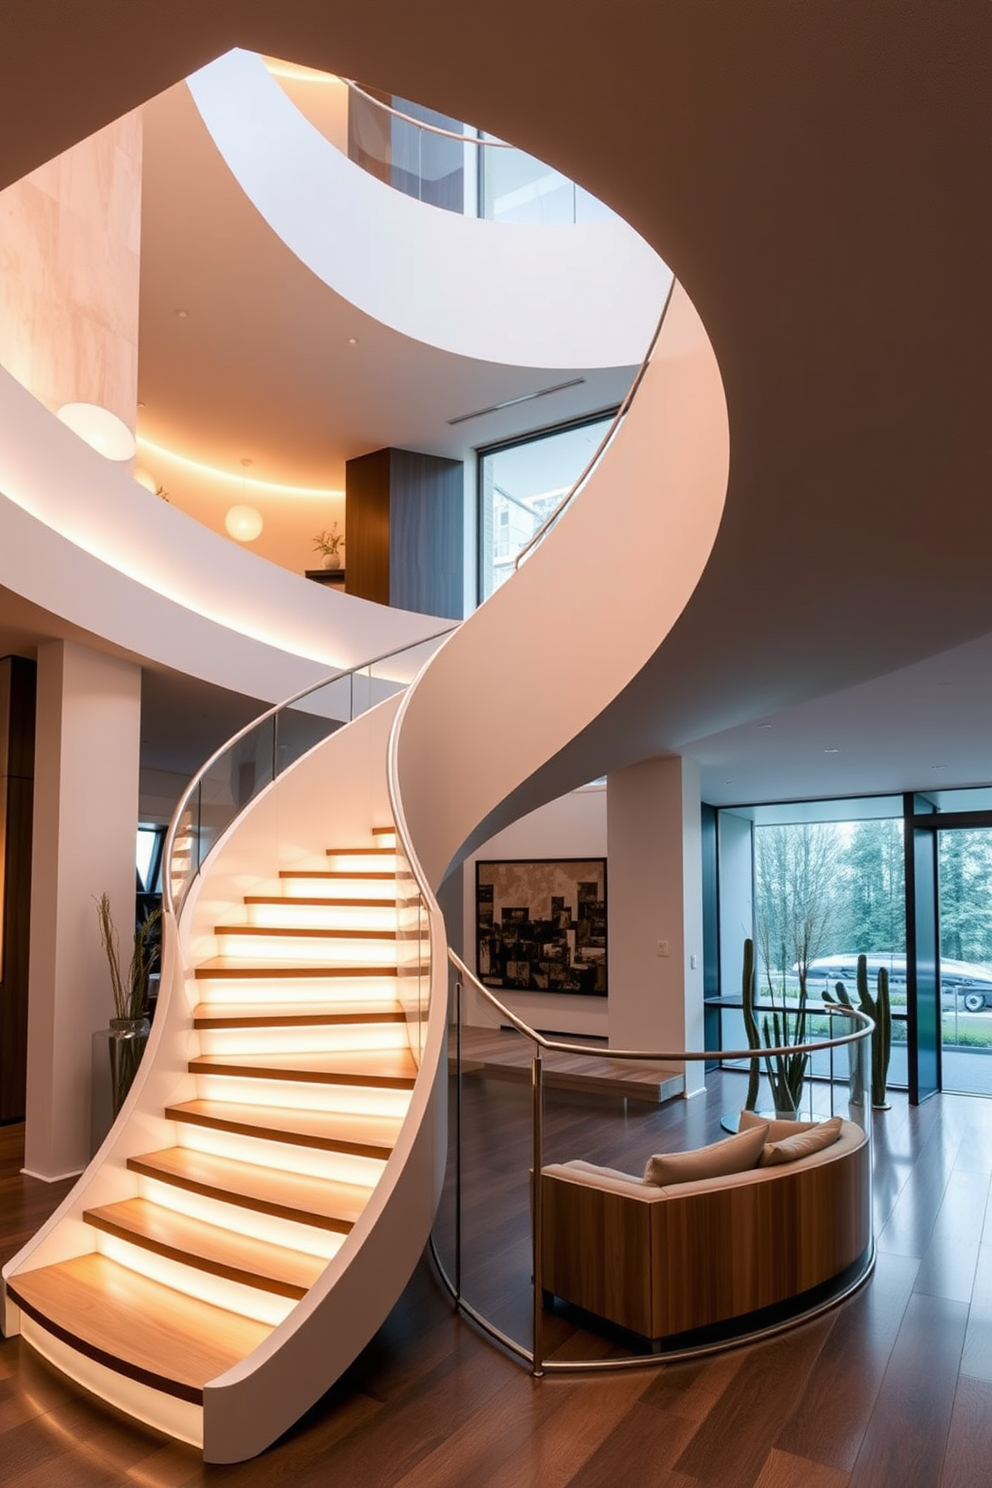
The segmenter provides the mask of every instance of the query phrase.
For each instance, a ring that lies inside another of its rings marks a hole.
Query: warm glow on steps
[[[191,1022],[201,1049],[188,1060],[199,1094],[163,1111],[176,1130],[177,1145],[127,1159],[134,1195],[84,1212],[85,1231],[98,1250],[15,1276],[8,1289],[24,1311],[63,1345],[143,1385],[197,1404],[205,1385],[247,1355],[269,1334],[271,1319],[305,1295],[361,1215],[396,1141],[417,1073],[398,996],[398,955],[409,956],[409,937],[397,927],[395,833],[387,827],[373,829],[374,844],[327,851],[322,865],[282,872],[270,891],[247,896],[241,916],[214,927],[219,953],[193,968],[200,997]]]

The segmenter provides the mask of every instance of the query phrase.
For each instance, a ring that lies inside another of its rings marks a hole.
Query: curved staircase
[[[341,1375],[379,1327],[409,1278],[429,1235],[446,1162],[447,973],[443,924],[432,891],[469,845],[518,813],[522,790],[534,806],[610,766],[607,759],[558,761],[643,667],[677,618],[704,568],[721,517],[728,458],[726,410],[712,349],[689,302],[676,286],[658,347],[620,432],[576,501],[516,576],[447,639],[406,692],[377,705],[285,769],[219,837],[176,918],[164,917],[163,989],[147,1053],[117,1123],[63,1207],[6,1268],[6,1333],[15,1331],[85,1386],[140,1418],[202,1446],[207,1461],[230,1462],[255,1454],[275,1440]],[[511,728],[493,719],[490,678],[504,675],[507,654],[529,654],[547,635],[554,618],[553,663],[515,673]],[[178,840],[173,872],[187,879],[198,854]],[[590,551],[597,554],[597,591],[575,582]]]

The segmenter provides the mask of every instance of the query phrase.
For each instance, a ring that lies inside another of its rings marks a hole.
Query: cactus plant
[[[748,937],[744,942],[742,980],[742,994],[743,1016],[749,1048],[757,1050],[763,1046],[754,1010],[755,984],[755,972],[754,941]],[[745,1106],[745,1110],[756,1110],[760,1077],[760,1060],[755,1056],[750,1061],[748,1086]]]
[[[871,1104],[877,1109],[889,1109],[889,1104],[886,1100],[887,1075],[891,1049],[891,1014],[888,971],[883,967],[878,968],[875,997],[869,991],[866,954],[860,954],[857,961],[856,983],[860,1009],[874,1020],[874,1026],[871,1038],[872,1065],[871,1072]],[[842,983],[837,983],[837,1001],[849,1007],[853,1005]],[[823,1000],[830,1002],[834,1000],[828,992]]]
[[[849,1059],[850,1101],[852,1105],[859,1106],[864,1103],[864,1088],[862,1075],[861,1048],[858,1044],[847,1045]],[[845,1009],[853,1011],[854,1005],[843,982],[837,981],[833,993],[826,989],[823,995],[824,1002],[828,1004],[836,1004]]]
[[[742,998],[744,1022],[749,1048],[759,1050],[802,1044],[805,1038],[807,996],[805,978],[801,975],[798,1010],[791,1031],[787,1010],[774,1009],[771,1025],[766,1014],[759,1028],[754,1008],[755,983],[754,941],[748,937],[745,941],[742,980]],[[797,1047],[791,1054],[764,1055],[764,1060],[776,1111],[786,1113],[798,1110],[808,1059],[806,1051]],[[760,1063],[757,1054],[751,1059],[745,1109],[756,1110],[760,1076]]]

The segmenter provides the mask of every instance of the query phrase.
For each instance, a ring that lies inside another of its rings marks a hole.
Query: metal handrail
[[[459,956],[449,948],[449,960],[459,976],[455,986],[456,1022],[455,1247],[455,1279],[448,1276],[432,1231],[431,1252],[442,1280],[459,1309],[496,1342],[529,1365],[534,1378],[549,1372],[591,1372],[607,1369],[653,1366],[706,1355],[734,1342],[769,1337],[827,1310],[861,1286],[874,1268],[875,1250],[872,1244],[857,1275],[844,1281],[838,1290],[795,1317],[780,1319],[728,1340],[698,1344],[660,1354],[569,1360],[545,1358],[543,1336],[543,1190],[537,1179],[543,1169],[543,1119],[544,1053],[558,1052],[589,1057],[675,1062],[788,1056],[800,1049],[810,1054],[862,1042],[870,1037],[875,1022],[857,1008],[825,1007],[826,1016],[852,1018],[860,1027],[845,1036],[759,1050],[647,1051],[574,1044],[545,1037],[505,1006],[469,969]],[[533,1183],[531,1188],[532,1344],[530,1349],[504,1332],[461,1295],[461,1042],[463,981],[467,981],[509,1025],[534,1042],[531,1081]],[[870,1144],[871,1127],[864,1128]]]
[[[448,138],[463,144],[504,149],[513,149],[517,147],[505,141],[491,137],[485,138],[480,135],[475,136],[457,132],[433,125],[418,119],[376,98],[353,79],[341,78],[347,87],[369,102],[396,118],[425,132]]]
[[[625,396],[596,448],[580,474],[553,510],[545,517],[536,531],[516,555],[513,564],[514,571],[518,570],[521,564],[555,524],[585,484],[618,431],[645,376],[657,346],[674,290],[675,280],[673,276],[664,300],[657,323],[639,368]]]
[[[286,711],[305,698],[331,684],[356,675],[374,666],[446,636],[458,628],[457,623],[395,648],[348,668],[343,668],[327,675],[266,710],[240,729],[212,753],[189,782],[172,815],[164,841],[161,860],[163,865],[163,909],[166,914],[176,914],[170,870],[175,840],[182,817],[196,791],[215,764],[227,754],[241,741],[270,719]],[[203,865],[199,863],[186,888],[186,892]]]
[[[736,1060],[752,1058],[757,1052],[762,1058],[795,1053],[797,1049],[806,1049],[812,1052],[838,1047],[859,1041],[875,1027],[873,1020],[859,1009],[846,1007],[824,1008],[822,1014],[852,1016],[862,1025],[859,1031],[834,1039],[764,1048],[759,1050],[749,1047],[743,1050],[663,1051],[649,1051],[574,1044],[546,1038],[505,1006],[470,970],[456,953],[449,948],[448,957],[458,973],[472,984],[473,989],[484,997],[506,1022],[537,1045],[542,1051],[650,1062],[687,1062],[712,1061],[718,1054],[721,1059]]]

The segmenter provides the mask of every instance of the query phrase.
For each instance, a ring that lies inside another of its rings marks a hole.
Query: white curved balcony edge
[[[622,428],[579,496],[512,579],[493,594],[446,643],[404,698],[399,714],[396,769],[409,837],[428,882],[436,886],[483,823],[487,837],[505,823],[499,810],[518,787],[544,766],[540,803],[614,767],[605,754],[586,760],[587,772],[572,779],[554,764],[562,748],[605,711],[670,633],[705,569],[723,514],[729,466],[729,429],[722,380],[711,343],[692,303],[676,282],[657,349]],[[481,697],[514,649],[543,634],[552,615],[557,634],[569,638],[553,665],[515,678],[514,706],[523,727],[495,729]],[[457,726],[445,731],[436,725],[458,698]],[[597,566],[595,594],[580,580],[592,562]],[[623,753],[622,727],[617,727],[617,752]]]
[[[231,543],[149,493],[81,441],[6,371],[0,368],[0,585],[68,622],[139,657],[274,703],[329,672],[416,642],[441,628],[436,619],[325,591]]]
[[[364,312],[406,336],[459,355],[508,365],[564,368],[625,366],[640,363],[671,280],[671,273],[645,241],[620,220],[565,226],[508,225],[459,216],[418,202],[372,177],[330,144],[297,110],[257,55],[236,49],[190,77],[187,82],[207,129],[242,189],[281,240],[328,286]]]

